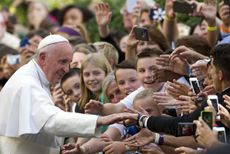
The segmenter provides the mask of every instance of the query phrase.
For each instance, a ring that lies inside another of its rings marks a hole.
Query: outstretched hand
[[[90,100],[85,106],[84,108],[85,112],[85,113],[92,114],[96,114],[101,115],[102,113],[103,105],[98,101],[94,100]]]

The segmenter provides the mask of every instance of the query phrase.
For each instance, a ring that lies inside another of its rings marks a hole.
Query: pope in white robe
[[[69,136],[74,137],[79,136],[86,137],[93,136],[96,132],[97,123],[99,118],[95,115],[87,115],[65,112],[54,105],[50,92],[49,87],[50,82],[48,80],[46,75],[36,60],[31,60],[29,63],[21,67],[8,81],[0,93],[0,154],[58,154],[60,151],[60,147],[63,143],[63,137]],[[37,49],[41,49],[50,45],[62,43],[61,45],[65,45],[65,43],[69,45],[67,40],[61,36],[51,35],[42,40]]]

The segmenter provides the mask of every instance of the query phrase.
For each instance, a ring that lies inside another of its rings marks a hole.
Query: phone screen
[[[202,119],[205,121],[208,126],[212,129],[213,123],[213,121],[212,112],[210,112],[202,111],[201,114]]]
[[[217,113],[218,111],[218,100],[216,99],[210,99],[214,108]]]
[[[218,140],[224,143],[227,143],[226,139],[226,135],[225,131],[218,131]]]
[[[137,40],[148,41],[149,41],[148,34],[148,29],[143,27],[137,27],[134,29],[135,33],[135,37]]]
[[[200,89],[197,81],[192,81],[192,85],[195,93],[196,94],[200,93]]]

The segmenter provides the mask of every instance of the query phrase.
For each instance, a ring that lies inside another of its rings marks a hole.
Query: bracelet
[[[217,26],[208,26],[207,30],[210,31],[216,31],[217,30]]]
[[[155,133],[155,138],[154,143],[158,145],[159,144],[160,134],[159,133]]]
[[[160,133],[155,133],[155,138],[154,143],[158,145],[163,145],[164,143],[164,135],[162,133],[158,134]]]
[[[144,124],[144,128],[147,128],[147,124],[149,117],[148,117],[146,118],[145,119]]]
[[[144,119],[148,118],[147,117],[146,115],[141,115],[138,121],[138,125],[141,127],[144,127],[145,129],[144,124]]]
[[[164,19],[168,21],[173,21],[175,19],[175,15],[174,17],[171,17],[167,15],[165,15]]]
[[[164,143],[164,136],[161,132],[160,134],[159,143],[158,145],[163,145]]]

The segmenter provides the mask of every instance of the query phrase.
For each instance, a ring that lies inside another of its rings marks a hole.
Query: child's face
[[[70,65],[71,68],[81,68],[81,64],[83,60],[86,56],[84,53],[79,52],[75,52],[73,55],[73,57],[72,61]]]
[[[83,70],[83,78],[85,86],[91,91],[94,92],[98,92],[100,91],[102,87],[102,83],[105,77],[105,73],[102,69],[91,64],[88,64]]]
[[[122,94],[121,92],[117,85],[115,81],[112,81],[108,87],[106,91],[106,94],[109,99],[111,102],[112,103],[117,103],[122,99],[124,98],[123,92]]]
[[[128,95],[132,92],[134,91],[141,86],[141,82],[138,80],[137,71],[133,69],[118,69],[116,72],[116,74],[117,84],[120,90],[123,94],[127,96]]]
[[[138,60],[137,65],[137,69],[138,77],[144,87],[144,88],[148,89],[152,89],[154,91],[159,91],[163,84],[164,83],[159,83],[154,81],[153,78],[154,73],[153,75],[154,70],[158,69],[158,65],[156,63],[156,58],[158,57],[149,57],[145,58],[142,58]]]
[[[154,101],[152,96],[149,96],[142,99],[139,99],[134,102],[134,109],[140,112],[142,112],[142,110],[140,108],[144,109],[150,116],[160,116],[161,114],[159,109],[157,105]]]
[[[81,96],[80,81],[80,77],[79,75],[75,75],[68,78],[68,79],[63,82],[62,87],[62,88],[64,92],[72,101],[77,102],[78,102]]]

